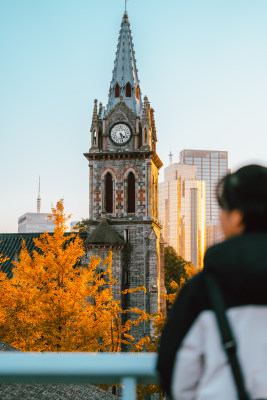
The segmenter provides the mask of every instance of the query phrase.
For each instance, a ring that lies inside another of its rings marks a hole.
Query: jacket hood
[[[265,292],[267,289],[267,233],[245,233],[229,239],[223,242],[209,248],[206,253],[204,259],[204,271],[213,273],[221,284],[228,290],[251,290],[255,287],[255,290],[260,290],[260,286]]]

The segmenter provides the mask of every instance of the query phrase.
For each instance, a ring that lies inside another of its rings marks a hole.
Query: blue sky
[[[39,174],[41,179],[42,212],[49,212],[51,204],[64,197],[67,212],[73,214],[73,220],[88,216],[88,163],[82,154],[88,151],[90,144],[89,134],[94,97],[106,104],[120,25],[124,7],[124,0],[105,0],[101,1],[83,0],[0,0],[0,125],[1,149],[0,166],[1,175],[0,198],[0,232],[17,232],[17,218],[26,212],[35,211]],[[177,162],[179,152],[185,148],[202,149],[229,150],[229,167],[234,168],[249,162],[267,163],[267,0],[154,0],[129,0],[127,6],[133,35],[142,93],[147,95],[154,109],[158,136],[158,153],[164,164],[168,166],[168,154],[171,149]]]

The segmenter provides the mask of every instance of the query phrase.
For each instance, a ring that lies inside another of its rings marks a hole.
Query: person
[[[226,240],[209,248],[204,256],[204,268],[183,286],[169,315],[161,337],[157,365],[162,387],[173,400],[234,400],[238,398],[236,387],[226,355],[222,346],[219,330],[205,283],[205,276],[210,274],[215,277],[223,296],[227,314],[237,345],[237,355],[242,368],[246,389],[252,399],[267,398],[267,168],[259,165],[248,165],[224,177],[217,186],[217,197],[221,210],[221,226]]]

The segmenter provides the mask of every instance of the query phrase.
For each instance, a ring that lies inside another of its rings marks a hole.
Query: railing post
[[[122,390],[122,400],[136,400],[136,379],[132,377],[124,377],[121,382],[123,387]]]

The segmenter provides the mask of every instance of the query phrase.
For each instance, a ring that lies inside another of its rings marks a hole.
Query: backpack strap
[[[217,323],[220,334],[223,347],[229,363],[231,368],[232,373],[235,383],[238,394],[238,400],[251,400],[245,386],[244,375],[243,377],[242,369],[237,356],[237,348],[236,343],[229,321],[227,317],[223,298],[221,290],[216,278],[209,273],[205,274],[206,286],[209,297],[213,310],[215,311]]]

